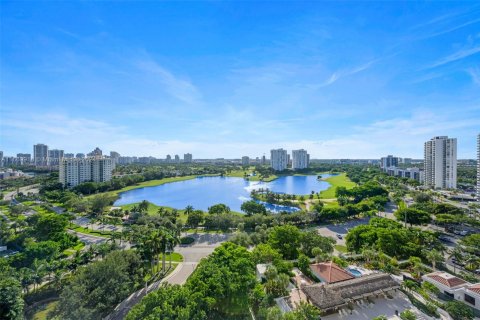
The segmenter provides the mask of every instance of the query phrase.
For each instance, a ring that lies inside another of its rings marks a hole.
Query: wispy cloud
[[[150,58],[145,58],[136,62],[136,66],[142,71],[157,76],[161,83],[164,87],[167,92],[176,98],[184,102],[189,104],[193,104],[199,101],[201,95],[197,87],[188,80],[177,76],[159,64],[154,60]]]
[[[476,54],[480,52],[480,46],[475,47],[466,49],[462,49],[452,54],[442,58],[438,60],[434,63],[430,65],[423,69],[430,69],[445,65],[446,64],[460,60]]]
[[[333,74],[332,72],[331,76],[324,82],[317,86],[319,87],[325,87],[330,85],[342,78],[353,75],[366,70],[370,68],[377,60],[372,60],[362,65],[348,69],[344,69],[336,71]]]
[[[479,86],[480,86],[480,69],[478,68],[470,68],[466,70],[467,72],[471,77],[473,82]]]

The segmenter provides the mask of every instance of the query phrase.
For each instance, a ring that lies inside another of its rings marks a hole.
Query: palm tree
[[[43,279],[45,266],[40,260],[36,259],[35,259],[32,265],[33,269],[32,270],[33,272],[32,277],[34,285],[34,291],[36,291],[37,286],[41,284]]]
[[[191,214],[194,210],[193,206],[189,205],[187,205],[184,211],[186,215],[187,215]]]
[[[366,261],[368,263],[377,256],[377,252],[376,252],[373,250],[368,248],[364,248],[362,251],[362,255],[363,257]]]
[[[431,262],[434,271],[436,271],[436,263],[443,261],[443,257],[441,253],[435,249],[431,249],[433,250],[427,251],[425,252],[425,256],[428,261]]]
[[[138,208],[139,211],[142,212],[147,212],[150,204],[147,200],[143,200],[143,201],[139,203]]]
[[[450,253],[449,258],[453,258],[460,262],[461,261],[463,260],[463,254],[460,248],[457,245]],[[453,263],[454,271],[455,274],[456,272],[456,263]]]

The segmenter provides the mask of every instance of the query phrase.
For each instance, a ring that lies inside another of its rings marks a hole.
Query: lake
[[[200,209],[205,211],[211,206],[218,203],[226,204],[233,211],[241,212],[240,207],[243,202],[250,200],[250,193],[252,189],[267,188],[274,192],[302,195],[306,195],[311,193],[311,191],[318,192],[328,189],[330,185],[327,181],[317,180],[317,175],[310,175],[306,176],[283,176],[271,182],[266,182],[248,181],[242,178],[232,177],[198,177],[194,179],[163,184],[158,186],[133,189],[119,194],[119,198],[114,205],[121,205],[140,202],[146,200],[157,205],[165,206],[183,210],[187,205],[191,205],[196,209]],[[277,212],[282,210],[289,211],[294,211],[298,210],[297,208],[283,207],[275,205],[265,204],[268,210]],[[328,174],[322,174],[323,179],[333,175]]]

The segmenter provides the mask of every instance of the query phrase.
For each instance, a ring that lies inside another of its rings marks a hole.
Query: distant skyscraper
[[[185,154],[184,155],[184,162],[187,163],[191,163],[193,160],[193,156],[191,155],[193,154],[187,153]]]
[[[303,169],[308,168],[309,162],[309,156],[306,150],[302,149],[298,150],[293,150],[292,153],[292,169],[296,170],[297,169]]]
[[[0,167],[3,166],[3,151],[0,151]]]
[[[119,153],[114,151],[110,151],[110,158],[112,158],[113,159],[115,164],[118,164],[120,156],[120,154]]]
[[[180,158],[178,154],[176,155],[175,156],[175,163],[179,163],[180,162]]]
[[[261,163],[262,165],[266,165],[266,157],[264,154],[262,157]]]
[[[393,167],[398,167],[399,162],[399,158],[391,155],[386,156],[388,157],[382,157],[381,160],[381,167],[384,171],[388,168]]]
[[[243,156],[241,162],[242,160],[242,166],[248,166],[250,163],[250,158],[247,156]]]
[[[282,171],[286,169],[287,169],[288,161],[288,155],[286,150],[282,149],[272,149],[271,152],[271,167],[276,171]]]
[[[166,162],[171,162],[172,159],[170,155],[167,155],[166,158]]]
[[[437,136],[424,143],[424,156],[425,178],[425,185],[437,189],[456,189],[457,183],[457,138],[449,138],[446,136]]]
[[[98,147],[96,147],[93,151],[87,154],[89,157],[102,156],[102,150]]]
[[[68,159],[64,158],[60,161],[59,170],[59,180],[62,185],[69,188],[74,187],[83,182],[89,181],[98,182],[105,182],[111,180],[113,170],[115,166],[113,159],[109,158],[103,158],[99,156],[95,157],[91,157],[82,159],[78,158]]]
[[[75,158],[75,155],[72,153],[65,153],[64,156],[66,158],[70,158],[68,159],[72,158]]]
[[[31,162],[31,154],[27,153],[18,153],[17,156],[19,164],[24,165],[30,164]]]
[[[478,134],[477,139],[477,198],[480,202],[480,134]]]
[[[37,166],[47,166],[49,165],[49,161],[48,146],[44,144],[37,144],[33,146],[34,161],[34,165]]]
[[[59,165],[60,161],[64,156],[64,150],[53,149],[48,151],[49,161],[49,165],[50,165],[54,166]]]
[[[77,153],[75,157],[79,159],[81,159],[85,158],[85,154],[83,153]]]

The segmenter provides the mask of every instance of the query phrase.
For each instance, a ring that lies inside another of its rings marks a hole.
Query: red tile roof
[[[315,275],[319,277],[327,283],[334,283],[347,280],[356,278],[334,263],[332,262],[328,262],[326,263],[319,263],[310,265],[310,268]]]
[[[468,287],[468,291],[469,290],[478,294],[480,294],[480,283],[479,283],[477,284],[476,284],[472,286]]]
[[[451,288],[456,287],[460,285],[466,284],[467,282],[459,278],[449,274],[445,273],[435,273],[426,275],[428,277],[439,283]]]

